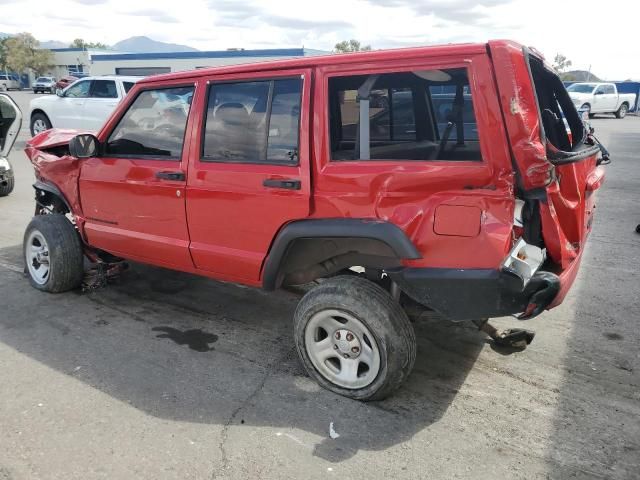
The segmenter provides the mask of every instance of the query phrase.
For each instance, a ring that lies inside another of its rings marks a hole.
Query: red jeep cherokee
[[[83,279],[83,257],[102,264],[127,259],[266,289],[318,283],[303,296],[294,317],[295,342],[306,369],[323,387],[355,399],[381,399],[397,388],[412,370],[416,349],[414,331],[406,313],[409,307],[429,308],[452,320],[477,320],[515,314],[528,319],[562,302],[576,275],[594,213],[594,192],[603,182],[607,152],[586,129],[557,75],[537,53],[507,40],[482,44],[451,45],[315,57],[213,68],[155,76],[139,81],[96,136],[55,129],[36,135],[25,149],[36,170],[36,213],[24,236],[24,254],[32,286],[46,292],[60,292],[78,287]]]

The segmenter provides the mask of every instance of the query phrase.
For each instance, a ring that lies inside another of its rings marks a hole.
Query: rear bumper
[[[565,287],[560,277],[553,273],[541,270],[536,273],[523,288],[523,279],[509,270],[483,269],[403,268],[387,272],[406,294],[419,303],[431,308],[450,320],[458,321],[505,316],[519,313],[522,319],[532,318],[551,306],[562,289],[566,293],[575,275],[569,279],[569,285]]]

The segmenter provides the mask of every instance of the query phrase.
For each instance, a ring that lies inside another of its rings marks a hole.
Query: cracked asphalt
[[[415,323],[418,345],[416,368],[402,389],[387,401],[367,404],[351,401],[321,389],[304,374],[293,345],[291,319],[298,297],[285,291],[272,294],[134,263],[118,283],[89,293],[44,294],[31,288],[22,273],[21,244],[23,231],[33,211],[31,170],[22,149],[27,137],[26,126],[11,157],[16,173],[16,190],[0,204],[0,480],[65,479],[178,479],[297,478],[566,479],[640,479],[640,294],[640,236],[633,231],[640,220],[640,116],[619,120],[603,117],[593,121],[597,133],[613,154],[606,182],[599,195],[597,216],[578,280],[564,304],[524,325],[538,334],[527,351],[510,354],[494,349],[470,323],[452,324],[427,315]],[[33,93],[12,93],[25,112]],[[513,318],[497,319],[499,326],[522,326]],[[330,436],[330,423],[338,435]]]

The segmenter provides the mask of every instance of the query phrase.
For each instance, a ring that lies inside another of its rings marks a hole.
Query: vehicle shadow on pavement
[[[0,321],[0,341],[56,370],[88,384],[129,405],[161,419],[223,425],[223,453],[231,425],[243,428],[271,426],[281,430],[280,437],[293,438],[296,431],[308,432],[304,440],[296,440],[297,447],[334,463],[348,459],[361,450],[381,450],[406,441],[444,416],[485,344],[485,338],[469,323],[454,324],[432,316],[424,316],[415,323],[418,346],[416,366],[406,383],[395,395],[383,402],[362,403],[344,398],[322,389],[305,374],[292,341],[292,317],[299,297],[287,292],[270,293],[134,263],[118,282],[89,293],[74,292],[52,295],[31,289],[26,278],[16,271],[3,270],[0,276],[0,296],[11,299]],[[17,246],[0,250],[0,264],[21,266],[21,248]],[[330,422],[339,436],[329,436]]]

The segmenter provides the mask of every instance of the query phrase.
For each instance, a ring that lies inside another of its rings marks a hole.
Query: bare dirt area
[[[27,139],[28,118],[11,159],[16,171],[16,188],[10,197],[0,199],[0,390],[0,480],[66,479],[315,478],[622,479],[640,478],[640,329],[640,237],[634,230],[640,219],[640,117],[603,118],[593,120],[596,132],[613,154],[606,182],[599,195],[596,221],[576,284],[563,305],[523,325],[513,318],[496,319],[498,326],[523,326],[537,332],[534,342],[524,352],[510,353],[493,348],[471,323],[451,323],[428,315],[415,322],[418,345],[417,365],[405,385],[389,400],[371,403],[351,401],[321,389],[305,375],[294,348],[291,319],[298,297],[285,291],[272,294],[134,263],[118,282],[89,293],[44,294],[30,287],[22,272],[21,248],[22,234],[33,211],[32,188],[33,174],[19,143]],[[11,92],[27,115],[31,92]]]

